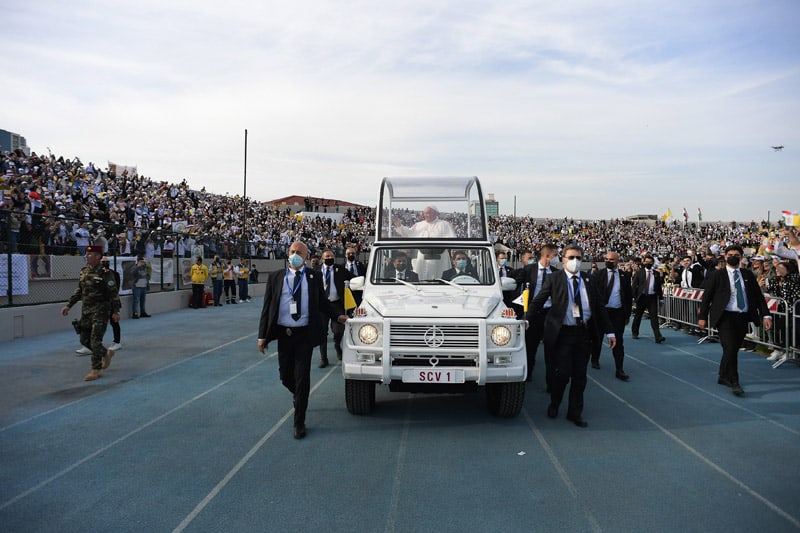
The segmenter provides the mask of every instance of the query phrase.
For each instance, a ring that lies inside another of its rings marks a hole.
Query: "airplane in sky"
[[[784,147],[785,146],[781,145],[779,146],[772,146],[771,148],[775,151],[782,151]]]

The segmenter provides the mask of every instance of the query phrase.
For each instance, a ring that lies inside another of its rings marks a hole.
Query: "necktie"
[[[647,269],[646,280],[645,294],[650,294],[651,273],[651,269]]]
[[[734,272],[734,283],[736,291],[736,295],[737,305],[740,311],[744,311],[746,303],[745,298],[744,290],[741,278],[740,272],[737,268]]]
[[[580,291],[580,285],[579,280],[577,275],[572,276],[573,294],[573,302],[577,307],[579,312],[579,316],[575,318],[576,324],[580,326],[583,324],[582,301]]]
[[[610,274],[610,278],[608,280],[607,284],[606,303],[608,303],[611,294],[614,286],[615,278],[615,271],[613,270],[609,270]]]
[[[500,274],[499,272],[500,277],[505,277],[505,268],[503,267],[500,268]]]
[[[398,271],[397,274],[397,279],[402,280],[404,280],[404,272],[402,271]]]
[[[326,296],[330,297],[330,293],[331,271],[331,267],[325,267],[326,271],[325,272],[324,280],[325,286],[325,292]]]
[[[294,321],[299,320],[301,315],[301,293],[302,289],[301,282],[301,278],[302,274],[298,270],[295,274],[294,286],[293,291],[293,298],[296,304],[296,312],[291,315]]]
[[[542,274],[540,290],[541,290],[541,287],[543,287],[544,283],[548,273],[547,268],[543,269]]]

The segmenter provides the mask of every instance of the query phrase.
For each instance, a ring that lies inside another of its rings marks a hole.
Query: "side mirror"
[[[516,280],[512,278],[508,277],[501,277],[501,286],[503,291],[512,291],[516,290],[517,286]]]
[[[356,291],[363,291],[365,284],[365,276],[358,276],[349,280],[349,285],[351,290]]]

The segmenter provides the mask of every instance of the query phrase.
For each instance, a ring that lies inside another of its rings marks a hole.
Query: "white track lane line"
[[[796,528],[800,528],[800,521],[771,502],[766,498],[694,448],[679,437],[661,425],[645,413],[609,389],[593,378],[588,378],[612,397],[633,411],[683,448],[690,453],[751,496],[762,503],[771,510],[788,521]]]
[[[183,520],[173,531],[175,533],[183,531],[224,488],[247,463],[287,420],[293,415],[294,409],[292,408],[274,425],[265,434],[222,479],[197,505]],[[334,371],[340,368],[338,365],[333,365],[330,369],[311,389],[309,393],[309,397],[331,376]]]
[[[136,434],[200,399],[204,397],[234,380],[277,355],[277,352],[258,361],[236,374],[164,413],[131,431],[67,467],[57,473],[0,505],[0,510],[4,509],[70,472],[76,468]]]
[[[137,380],[159,373],[186,362],[241,341],[254,336],[257,333],[252,333],[217,346],[204,351],[187,358],[153,370],[135,378]],[[0,433],[7,430],[68,407],[89,399],[94,399],[115,389],[112,387],[96,393],[64,404],[1,428]]]

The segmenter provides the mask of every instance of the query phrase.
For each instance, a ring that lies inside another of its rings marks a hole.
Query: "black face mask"
[[[408,265],[404,262],[400,262],[396,264],[396,270],[399,271],[405,271],[407,266]]]
[[[726,258],[726,263],[730,266],[734,267],[738,267],[740,263],[741,258],[737,256],[731,256]]]
[[[351,262],[355,261],[355,255],[350,254],[352,255],[347,255],[347,260]]]
[[[605,264],[606,268],[610,270],[612,270],[616,267],[616,263],[614,262],[606,261]]]
[[[326,266],[330,266],[334,265],[334,258],[327,258],[323,260],[323,262]]]
[[[642,266],[647,269],[651,269],[653,266],[653,264],[651,263],[646,263]]]

